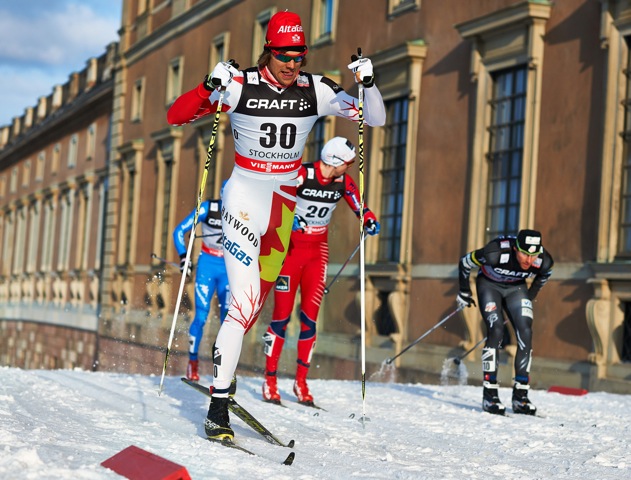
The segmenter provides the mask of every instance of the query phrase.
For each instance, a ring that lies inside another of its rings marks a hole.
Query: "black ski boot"
[[[537,410],[535,405],[532,404],[528,398],[528,391],[530,387],[528,384],[524,384],[517,382],[513,386],[512,402],[512,408],[514,413],[518,414],[535,415]]]
[[[484,381],[483,394],[483,403],[482,401],[483,410],[489,413],[499,415],[505,415],[505,406],[501,402],[498,395],[498,384],[491,384]]]
[[[207,416],[204,423],[206,435],[209,439],[216,440],[222,440],[227,439],[232,440],[234,437],[234,433],[230,425],[228,410],[228,406],[229,398],[225,398],[212,396]]]

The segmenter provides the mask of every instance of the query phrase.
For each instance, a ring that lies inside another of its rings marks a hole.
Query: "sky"
[[[596,392],[573,396],[533,389],[529,395],[541,415],[535,417],[511,414],[500,418],[481,411],[481,387],[468,385],[467,370],[458,372],[452,359],[446,359],[442,385],[396,383],[396,367],[390,371],[370,373],[363,401],[360,381],[313,379],[309,383],[316,401],[325,411],[298,405],[291,391],[293,379],[279,378],[279,386],[286,408],[261,402],[261,377],[238,376],[237,400],[282,441],[295,440],[293,466],[280,465],[291,449],[269,444],[237,418],[231,417],[236,442],[259,454],[252,456],[206,441],[202,423],[208,408],[208,399],[173,376],[166,376],[162,395],[157,395],[161,375],[146,376],[73,370],[28,370],[0,367],[0,479],[69,479],[92,480],[125,478],[101,465],[131,445],[184,467],[192,479],[337,480],[341,479],[490,480],[606,480],[631,478],[631,396]],[[506,404],[510,400],[510,388],[502,386],[499,394]],[[202,383],[209,384],[210,377],[202,376]]]
[[[121,23],[122,0],[0,0],[0,126],[11,125],[13,117],[22,116],[27,107],[36,106],[39,97],[51,95],[54,85],[66,83],[71,73],[85,68],[87,59],[104,54],[108,44],[119,39],[117,33]]]

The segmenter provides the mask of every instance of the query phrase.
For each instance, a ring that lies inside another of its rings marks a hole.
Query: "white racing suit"
[[[307,137],[318,117],[336,115],[354,121],[358,120],[358,100],[348,94],[333,81],[323,76],[300,72],[295,82],[285,89],[274,86],[266,80],[256,66],[239,72],[225,89],[223,111],[229,115],[235,144],[235,166],[223,194],[222,226],[224,235],[224,256],[232,297],[227,316],[218,332],[214,355],[214,396],[226,396],[239,360],[244,335],[255,323],[281,268],[288,249],[296,201],[297,175]],[[169,111],[168,118],[170,124],[183,124],[215,111],[220,92],[215,89],[209,99],[209,92],[201,84],[177,99]],[[364,89],[364,112],[366,125],[379,126],[385,123],[385,110],[380,92],[374,87]]]

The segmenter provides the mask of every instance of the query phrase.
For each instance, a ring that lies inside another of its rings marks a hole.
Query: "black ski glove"
[[[476,307],[477,306],[475,301],[472,296],[471,292],[460,291],[457,296],[457,303],[460,308],[464,308],[472,306]]]
[[[186,268],[186,275],[189,279],[192,275],[192,263],[189,261],[187,266],[186,261],[186,253],[180,255],[180,260],[181,258],[180,265],[180,271],[183,273]]]

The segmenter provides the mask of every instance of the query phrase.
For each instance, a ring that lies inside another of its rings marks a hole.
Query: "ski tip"
[[[289,441],[287,445],[288,448],[293,448],[295,444],[295,439],[294,441],[293,439]]]
[[[291,452],[283,462],[282,464],[285,465],[292,465],[295,458],[295,452]]]

